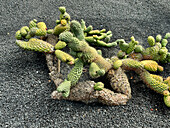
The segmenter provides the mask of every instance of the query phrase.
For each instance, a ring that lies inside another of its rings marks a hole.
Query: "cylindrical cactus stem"
[[[96,39],[93,38],[93,36],[89,36],[85,37],[85,39],[88,43],[93,44],[97,43],[96,42]]]
[[[163,82],[169,86],[170,89],[170,76],[166,78]]]
[[[131,42],[129,43],[129,47],[127,48],[126,53],[129,54],[134,50],[136,46],[139,42],[134,40],[136,39],[132,36],[131,38]]]
[[[148,43],[150,46],[154,46],[155,44],[155,40],[153,36],[149,36],[148,39]]]
[[[74,60],[75,61],[73,57],[70,55],[60,50],[55,50],[55,54],[57,58],[64,62],[68,63],[69,64],[74,64]]]
[[[161,41],[162,47],[166,47],[166,46],[168,42],[168,40],[166,39],[164,39]]]
[[[53,34],[54,29],[53,31],[53,29],[48,29],[47,32],[47,34]]]
[[[70,30],[70,25],[68,24],[65,25],[59,24],[56,26],[55,27],[53,31],[53,34],[57,36],[61,33],[67,30]]]
[[[87,27],[84,31],[84,32],[88,33],[93,30],[93,27],[91,25]]]
[[[167,107],[170,107],[170,95],[169,91],[164,91],[164,102]]]
[[[97,40],[96,43],[97,46],[112,47],[113,47],[117,46],[117,42],[107,43],[103,41],[99,40]]]
[[[78,81],[83,71],[83,67],[84,65],[82,60],[78,59],[75,63],[75,65],[68,75],[67,78],[70,82],[71,80],[71,85],[75,85]]]
[[[158,93],[163,94],[164,91],[169,89],[169,86],[166,84],[162,82],[158,81],[154,78],[152,76],[147,70],[143,68],[143,65],[139,62],[135,60],[131,59],[125,59],[123,60],[122,61],[122,68],[126,70],[132,70],[136,72],[147,86]]]
[[[86,24],[84,20],[82,18],[81,20],[81,28],[84,30],[82,31],[86,30]]]
[[[140,53],[145,50],[144,49],[142,46],[143,45],[136,45],[136,46],[134,50],[135,53]]]
[[[117,41],[119,44],[120,49],[124,52],[126,52],[129,46],[129,44],[124,41],[126,40],[122,39],[118,39]]]
[[[151,77],[158,81],[163,82],[163,77],[158,75],[152,74],[150,74]]]
[[[156,37],[156,42],[160,42],[162,38],[162,37],[159,33]]]
[[[37,27],[37,20],[35,19],[31,20],[29,23],[29,27],[30,29],[34,27]]]
[[[57,50],[62,49],[65,47],[66,47],[67,44],[63,41],[58,41],[56,45],[55,46],[56,51]]]
[[[68,75],[67,78],[67,80],[62,83],[57,87],[57,91],[63,93],[61,94],[65,97],[68,97],[70,92],[70,87],[76,85],[76,84],[78,81],[82,73],[83,69],[83,63],[79,58],[75,63],[75,65]]]
[[[37,27],[40,29],[37,29],[35,35],[38,36],[45,36],[47,32],[47,27],[45,23],[44,22],[41,22],[37,23]]]
[[[21,35],[24,37],[28,34],[29,30],[29,27],[27,26],[23,26],[20,30]]]
[[[15,38],[19,40],[23,39],[22,38],[22,36],[20,30],[18,30],[15,35]]]
[[[93,38],[97,40],[101,40],[107,37],[107,34],[106,33],[102,33],[100,36],[94,35],[93,34]]]
[[[165,37],[163,38],[166,39],[170,38],[170,33],[166,33]]]
[[[144,60],[140,62],[144,65],[144,67],[146,70],[156,72],[158,68],[158,63],[156,61],[150,60]]]
[[[71,18],[70,19],[70,15],[66,12],[66,8],[64,7],[59,7],[59,11],[61,12],[60,17],[60,22],[63,18],[64,19],[69,23]]]
[[[16,43],[18,46],[27,50],[29,50],[41,52],[50,53],[54,52],[54,46],[42,40],[34,38],[31,38],[28,42],[19,40],[16,40]]]

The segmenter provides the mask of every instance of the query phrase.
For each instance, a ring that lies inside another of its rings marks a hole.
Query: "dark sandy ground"
[[[59,16],[58,6],[66,6],[67,10],[71,16],[71,18],[77,20],[84,19],[88,25],[92,24],[94,28],[99,29],[105,28],[112,31],[114,33],[112,39],[123,38],[128,41],[132,35],[146,46],[147,36],[152,35],[160,34],[164,35],[166,32],[170,32],[170,0],[96,0],[85,1],[81,0],[59,0],[28,0],[28,2],[21,0],[0,0],[0,80],[0,127],[5,128],[20,128],[58,127],[115,127],[138,127],[136,128],[144,127],[161,127],[166,128],[170,127],[170,109],[165,106],[163,102],[163,97],[149,89],[141,82],[135,84],[132,79],[130,81],[132,88],[132,99],[124,106],[120,106],[110,107],[99,104],[94,104],[88,105],[78,102],[61,101],[53,100],[50,97],[51,92],[55,89],[53,82],[49,82],[48,69],[46,65],[45,57],[43,54],[29,51],[25,51],[19,48],[15,43],[15,33],[21,26],[28,25],[29,21],[35,18],[39,21],[45,21],[49,29],[55,27],[55,21]],[[117,51],[115,47],[103,50],[105,57],[109,57]],[[170,64],[164,65],[165,71],[160,74],[166,77],[170,74]],[[66,74],[71,69],[67,66],[62,72]],[[169,43],[167,48],[170,48]]]

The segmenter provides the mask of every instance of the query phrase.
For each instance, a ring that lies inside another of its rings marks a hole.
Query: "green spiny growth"
[[[70,15],[66,12],[66,8],[64,7],[59,7],[59,11],[61,12],[60,17],[60,22],[63,18],[64,19],[69,23],[71,18],[70,19]]]
[[[167,91],[165,92],[164,90],[164,102],[167,107],[170,107],[170,95],[169,91]]]
[[[163,82],[163,77],[158,75],[153,74],[149,75],[156,80],[160,82]]]
[[[153,71],[153,72],[157,71],[158,67],[158,63],[156,61],[150,60],[144,60],[140,62],[143,64],[145,69],[149,71]]]
[[[150,46],[154,46],[155,44],[155,40],[153,36],[149,36],[148,38],[148,42]]]
[[[22,36],[20,31],[19,29],[16,33],[15,38],[19,40],[23,39],[22,38]]]
[[[89,73],[90,77],[95,78],[99,77],[99,74],[96,72],[100,70],[100,69],[97,65],[96,63],[92,62],[90,65],[89,69]]]
[[[122,65],[123,69],[128,70],[133,70],[136,71],[134,70],[139,69],[143,68],[143,64],[138,61],[133,59],[128,58],[126,59],[122,59]]]
[[[57,89],[58,92],[61,92],[63,97],[68,97],[70,93],[71,83],[71,81],[68,81],[66,80],[60,84]]]
[[[66,43],[62,41],[58,41],[56,45],[55,46],[56,51],[57,50],[62,49],[65,47],[66,47],[67,44]]]
[[[118,61],[113,62],[113,67],[115,70],[119,68],[122,64],[122,61],[120,60],[116,60]]]
[[[120,49],[124,52],[126,52],[129,46],[128,42],[127,44],[124,39],[120,39],[119,41],[119,45]]]
[[[135,48],[135,47],[139,42],[134,40],[136,39],[132,36],[131,39],[131,43],[130,41],[129,46],[127,50],[126,51],[127,54],[130,54]]]
[[[166,47],[167,43],[168,43],[167,39],[164,39],[161,41],[162,47]]]
[[[156,36],[156,42],[160,42],[162,38],[162,36],[160,34]]]
[[[168,85],[155,79],[154,77],[153,79],[153,75],[152,75],[146,70],[144,68],[142,63],[136,60],[130,59],[123,59],[122,62],[122,68],[126,70],[132,70],[136,72],[144,82],[145,83],[147,84],[149,88],[150,88],[158,93],[163,94],[164,91],[169,89]]]
[[[78,34],[76,33],[83,34],[82,32],[76,32],[78,31],[82,31],[84,30],[80,29],[81,27],[80,23],[77,21],[72,21],[70,25],[71,27],[71,29],[73,33],[72,35],[72,33],[68,32],[64,32],[60,34],[59,38],[60,40],[65,42],[68,43],[69,49],[70,47],[73,51],[77,52],[81,52],[82,55],[81,58],[82,59],[84,63],[90,63],[95,62],[100,69],[104,69],[106,72],[111,68],[111,64],[105,60],[102,56],[97,53],[96,49],[92,48],[94,47],[89,46],[87,42],[84,41],[86,40],[81,38],[84,36],[80,35],[76,35]],[[76,36],[78,37],[78,38],[74,37],[73,38],[73,34]],[[79,38],[80,38],[80,40],[78,39]],[[73,26],[75,27],[72,27]]]
[[[20,30],[21,35],[24,37],[28,34],[29,30],[30,29],[26,26],[23,26]]]
[[[62,19],[60,24],[59,24],[54,28],[53,33],[53,34],[57,36],[61,33],[70,29],[70,25],[68,24],[69,23],[65,24],[65,21],[68,22],[64,19]]]
[[[37,27],[40,28],[36,31],[35,35],[38,36],[45,36],[47,32],[46,33],[47,28],[46,24],[43,22],[39,22],[38,24],[37,22]]]
[[[68,75],[67,77],[68,81],[71,81],[71,85],[75,85],[78,81],[82,73],[83,69],[83,65],[84,65],[82,61],[83,60],[78,59],[75,63],[75,65]]]
[[[170,89],[170,76],[168,77],[164,80],[164,83],[168,85]]]
[[[135,49],[134,50],[135,53],[140,53],[145,49],[141,46],[143,45],[136,45]]]
[[[127,54],[121,50],[119,50],[117,54],[117,57],[121,59],[125,57],[124,56]]]
[[[64,62],[67,62],[69,64],[74,64],[74,58],[70,55],[60,50],[55,50],[55,54],[57,58]]]
[[[54,52],[54,46],[42,40],[34,38],[31,38],[28,42],[19,40],[16,40],[16,43],[18,46],[27,50],[29,50],[41,52],[50,53]]]
[[[98,91],[100,91],[104,88],[104,84],[102,82],[98,82],[94,85],[94,89]]]
[[[29,27],[30,29],[34,27],[37,27],[37,20],[35,19],[31,20],[29,23]]]
[[[166,33],[165,37],[163,38],[166,39],[170,38],[170,33]]]
[[[63,82],[58,86],[57,91],[63,93],[61,94],[65,97],[68,97],[69,95],[71,86],[74,86],[78,81],[82,73],[83,69],[83,65],[84,65],[82,61],[79,59],[75,62],[75,65],[68,75],[67,78],[67,80]]]

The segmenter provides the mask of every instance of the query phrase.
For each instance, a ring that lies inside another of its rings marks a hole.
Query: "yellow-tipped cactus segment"
[[[143,60],[145,61],[141,61],[141,62],[144,66],[145,69],[149,71],[155,71],[153,72],[157,71],[158,65],[159,64],[155,61],[151,60]]]
[[[149,75],[156,80],[162,82],[163,82],[163,77],[158,75],[153,74]]]
[[[66,47],[67,44],[63,41],[58,41],[56,45],[55,46],[56,51],[57,50],[62,49],[65,47]]]
[[[37,20],[35,18],[33,21],[32,19],[29,23],[29,27],[30,29],[34,27],[37,27]]]
[[[69,64],[74,64],[74,58],[70,55],[60,50],[56,50],[55,53],[56,57],[61,60],[61,61],[66,62]]]
[[[42,40],[34,38],[32,38],[27,42],[19,40],[16,40],[16,44],[22,48],[27,49],[25,50],[30,50],[34,51],[43,52],[51,53],[54,52],[54,46]]]
[[[113,62],[113,68],[116,69],[117,69],[122,65],[122,61],[120,60],[116,60],[118,61]]]

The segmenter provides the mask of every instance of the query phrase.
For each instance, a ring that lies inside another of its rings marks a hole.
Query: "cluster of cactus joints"
[[[79,57],[80,58],[82,59],[84,63],[91,63],[93,62],[97,64],[97,65],[100,69],[104,69],[105,73],[106,72],[111,68],[111,64],[104,59],[101,55],[99,55],[95,48],[92,47],[88,45],[88,44],[85,40],[84,38],[83,40],[84,34],[81,27],[80,23],[77,21],[73,20],[70,25],[72,33],[70,32],[64,32],[60,34],[59,39],[62,41],[66,42],[68,44],[69,48],[71,48],[73,51],[77,53],[81,53]],[[76,36],[75,38],[73,35],[73,34]]]
[[[122,59],[122,66],[121,64],[122,69],[127,70],[132,70],[136,72],[147,86],[156,92],[164,95],[164,103],[169,107],[170,102],[169,101],[169,95],[170,97],[169,92],[170,86],[167,84],[169,79],[167,77],[167,81],[164,82],[162,77],[155,75],[149,73],[144,67],[143,63],[133,59],[128,58],[126,59]],[[165,92],[168,92],[168,95],[165,95]]]
[[[18,40],[25,39],[30,39],[31,37],[38,36],[46,36],[47,32],[47,27],[45,23],[43,22],[38,22],[38,24],[36,19],[32,20],[29,22],[29,26],[30,27],[26,26],[21,27],[21,29],[17,31],[15,36],[17,40],[18,38]]]
[[[94,45],[108,47],[113,47],[117,45],[117,42],[113,42],[109,43],[110,39],[112,36],[112,32],[110,31],[106,32],[106,29],[98,30],[93,30],[93,27],[91,25],[87,27],[86,28],[85,21],[83,20],[81,20],[81,27],[83,30],[85,38],[84,38],[89,44]]]
[[[60,15],[60,20],[56,20],[57,25],[55,27],[53,30],[49,30],[48,32],[49,34],[53,34],[57,36],[60,36],[58,35],[64,31],[69,31],[70,29],[70,19],[71,19],[69,14],[66,12],[66,8],[64,7],[59,7],[59,10],[61,14]]]
[[[82,61],[83,60],[78,59],[75,63],[75,65],[68,75],[67,78],[67,80],[66,80],[59,85],[57,89],[57,91],[62,93],[64,97],[68,97],[69,95],[70,90],[71,86],[77,85],[76,84],[78,81],[82,73],[83,69],[83,65],[84,65]]]
[[[170,61],[170,53],[169,53],[167,48],[166,47],[166,46],[168,42],[168,40],[166,40],[170,37],[170,33],[166,33],[165,38],[164,36],[163,40],[161,35],[157,35],[156,38],[156,40],[153,36],[149,36],[148,39],[148,44],[151,46],[145,49],[140,45],[137,45],[134,50],[130,55],[129,53],[129,57],[134,59],[141,60],[149,60],[147,59],[158,61],[156,62],[169,63]],[[122,57],[123,52],[122,54],[121,50],[118,54],[118,56],[123,58],[125,55]]]

